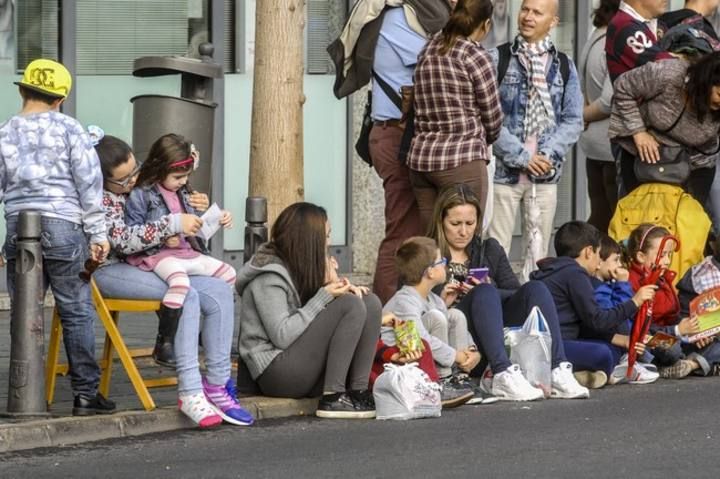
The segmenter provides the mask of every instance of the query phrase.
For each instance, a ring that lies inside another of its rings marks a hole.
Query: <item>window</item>
[[[41,57],[59,60],[59,9],[58,0],[0,0],[0,5],[5,4],[5,9],[14,5],[17,22],[17,31],[16,42],[17,46],[16,59],[16,71],[22,72],[31,61]]]

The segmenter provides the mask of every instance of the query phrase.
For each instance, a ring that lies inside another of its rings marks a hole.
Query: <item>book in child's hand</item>
[[[400,323],[394,327],[394,331],[396,338],[396,343],[400,353],[404,355],[410,352],[418,351],[422,352],[425,348],[414,320],[407,320]]]
[[[694,298],[690,303],[690,316],[698,318],[699,328],[699,332],[693,335],[688,338],[690,342],[695,342],[699,340],[713,336],[720,333],[720,288],[714,288]]]
[[[678,338],[674,336],[661,331],[654,333],[645,344],[647,348],[651,348],[670,349],[678,340]]]
[[[201,217],[203,224],[200,230],[197,234],[197,236],[207,241],[221,228],[220,221],[223,216],[223,212],[216,203],[213,203]]]

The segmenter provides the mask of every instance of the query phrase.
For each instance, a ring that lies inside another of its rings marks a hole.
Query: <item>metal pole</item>
[[[47,415],[47,407],[45,392],[43,350],[44,350],[43,317],[43,295],[42,250],[40,242],[41,226],[41,217],[37,211],[23,211],[19,214],[17,252],[15,264],[15,284],[11,320],[11,343],[9,385],[7,412],[12,415]]]
[[[248,197],[246,200],[246,206],[245,215],[246,223],[244,239],[244,262],[247,262],[255,253],[257,249],[260,245],[268,240],[267,219],[267,202],[265,197]]]

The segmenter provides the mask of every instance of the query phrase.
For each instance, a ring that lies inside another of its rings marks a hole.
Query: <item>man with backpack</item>
[[[509,254],[518,206],[527,205],[533,196],[540,213],[541,251],[546,256],[552,231],[557,202],[557,184],[561,177],[565,156],[576,142],[583,129],[582,111],[583,99],[575,65],[567,55],[558,51],[550,38],[550,32],[559,22],[557,0],[523,0],[518,17],[519,34],[511,44],[505,44],[489,51],[496,67],[504,119],[500,136],[492,146],[497,163],[494,179],[494,196],[493,217],[488,234],[497,240]],[[524,238],[529,238],[528,226],[525,222]]]
[[[407,115],[412,103],[410,98],[401,98],[401,87],[412,87],[415,67],[418,55],[430,37],[444,26],[457,0],[359,0],[352,11],[341,36],[327,49],[335,61],[337,70],[335,93],[338,99],[365,85],[368,80],[372,80],[372,92],[367,107],[370,111],[363,129],[369,128],[369,138],[361,136],[356,148],[365,161],[369,162],[382,179],[385,199],[385,237],[380,244],[373,285],[373,290],[385,304],[398,288],[398,274],[395,267],[394,258],[397,247],[407,238],[423,234],[417,205],[410,182],[405,159],[412,134],[412,118]],[[349,66],[345,52],[352,52]]]

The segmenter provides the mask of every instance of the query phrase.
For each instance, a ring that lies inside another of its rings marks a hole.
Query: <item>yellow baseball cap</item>
[[[65,98],[69,95],[72,84],[72,78],[67,68],[60,63],[49,59],[38,59],[31,62],[27,67],[24,72],[22,80],[13,84],[19,85],[56,98]]]

